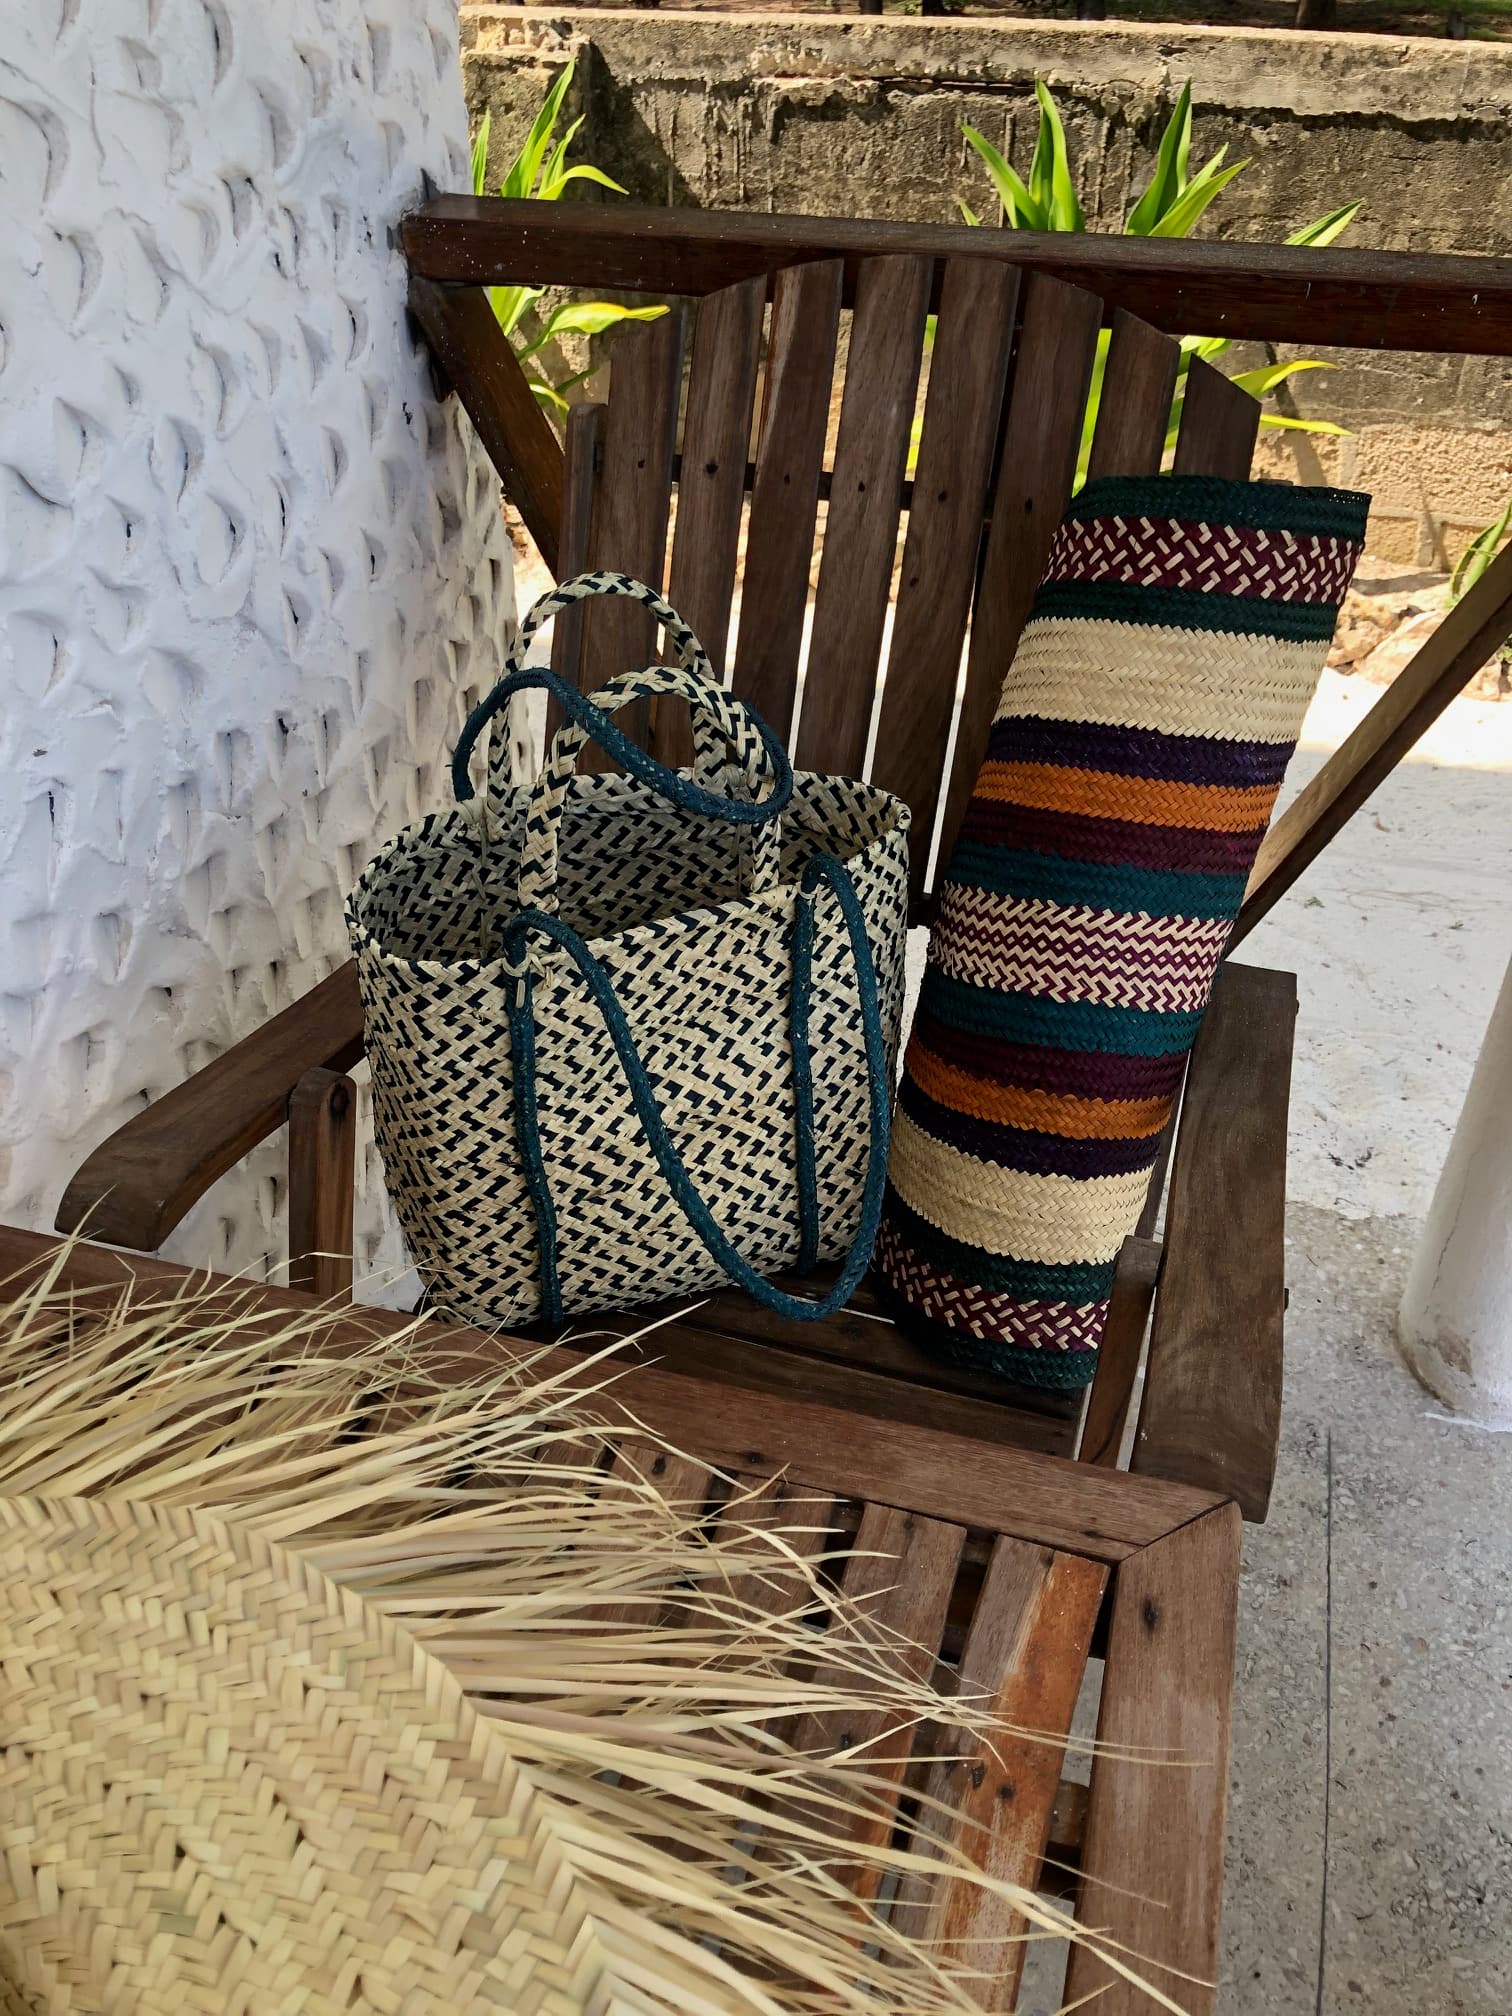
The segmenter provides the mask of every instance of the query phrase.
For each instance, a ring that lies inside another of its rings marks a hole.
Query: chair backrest
[[[867,775],[905,798],[914,812],[914,897],[924,900],[936,834],[945,858],[984,750],[998,693],[1075,477],[1093,373],[1102,381],[1088,473],[1131,475],[1158,470],[1167,442],[1180,351],[1177,341],[1119,310],[1102,345],[1103,303],[1079,288],[982,258],[881,255],[861,261],[849,304],[840,259],[788,266],[768,284],[756,279],[702,297],[684,372],[693,303],[621,334],[613,350],[608,401],[572,409],[557,573],[609,566],[663,586],[732,685],[782,733],[802,767]],[[1208,365],[1194,360],[1187,376],[1173,461],[1180,471],[1247,475],[1260,418],[1257,402]],[[651,618],[633,605],[614,601],[559,624],[552,663],[584,691],[655,653]],[[663,760],[687,760],[687,720],[665,701],[640,729]],[[935,321],[918,416],[928,316]]]

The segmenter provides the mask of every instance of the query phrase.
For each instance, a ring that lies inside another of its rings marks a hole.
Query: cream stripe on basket
[[[1006,1183],[1002,1170],[930,1137],[901,1109],[894,1118],[890,1179],[903,1201],[931,1223],[947,1222],[951,1236],[994,1254],[1046,1265],[1106,1262],[1116,1257],[1149,1183],[1148,1170],[1086,1179],[1018,1172]]]
[[[1144,627],[1101,620],[1056,618],[1035,619],[1025,627],[995,718],[1026,715],[1243,741],[1294,742],[1318,678],[1318,644],[1239,635],[1224,637],[1222,654],[1215,653],[1211,633],[1174,627]]]
[[[1220,954],[1232,926],[1227,919],[1164,918],[1012,897],[948,882],[943,888],[932,956],[940,971],[964,983],[1062,1001],[1083,1001],[1156,1010],[1190,1011],[1205,1007]]]

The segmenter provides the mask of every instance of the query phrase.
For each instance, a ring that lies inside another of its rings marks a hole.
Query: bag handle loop
[[[793,970],[790,1022],[794,1067],[800,1232],[799,1271],[808,1272],[817,1262],[820,1235],[814,1141],[810,1015],[816,903],[821,883],[831,888],[840,903],[857,981],[867,1062],[871,1136],[860,1223],[838,1277],[826,1295],[814,1302],[789,1294],[766,1280],[735,1250],[694,1185],[667,1129],[613,983],[582,937],[554,915],[540,910],[512,918],[504,933],[505,962],[516,979],[509,1015],[517,1144],[537,1224],[543,1318],[553,1323],[561,1320],[556,1221],[540,1143],[536,1093],[532,983],[527,954],[528,937],[538,931],[566,950],[591,991],[617,1052],[635,1110],[662,1175],[711,1258],[759,1303],[793,1321],[821,1320],[843,1308],[867,1268],[880,1219],[890,1134],[890,1098],[876,972],[862,908],[849,872],[833,854],[812,855],[801,879],[792,940]]]

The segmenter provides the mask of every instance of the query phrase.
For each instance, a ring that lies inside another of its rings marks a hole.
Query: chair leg
[[[357,1108],[356,1087],[349,1076],[323,1067],[306,1071],[290,1096],[288,1110],[289,1142],[289,1286],[312,1293],[323,1301],[350,1301],[353,1281],[355,1136]]]

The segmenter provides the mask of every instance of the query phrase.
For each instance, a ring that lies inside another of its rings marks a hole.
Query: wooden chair
[[[844,1587],[899,1636],[900,1660],[990,1700],[1002,1728],[991,1743],[969,1743],[950,1730],[890,1726],[880,1717],[802,1724],[792,1738],[805,1751],[863,1744],[899,1790],[892,1818],[907,1846],[914,1793],[934,1798],[961,1846],[993,1875],[1065,1897],[1191,2016],[1212,2016],[1223,1868],[1240,1523],[1237,1507],[1217,1493],[1046,1456],[920,1422],[875,1421],[869,1434],[851,1434],[833,1406],[658,1367],[635,1368],[604,1392],[601,1372],[558,1350],[531,1371],[596,1388],[590,1411],[610,1428],[614,1455],[605,1473],[650,1472],[668,1495],[718,1521],[733,1482],[744,1489],[739,1520],[775,1531],[810,1561],[845,1548]],[[319,1313],[307,1294],[254,1287],[82,1243],[63,1255],[52,1237],[0,1227],[0,1275],[15,1295],[39,1272],[56,1268],[60,1285],[87,1293],[131,1284],[135,1305],[188,1292],[199,1324],[212,1319],[204,1297],[224,1294],[245,1341]],[[987,1894],[921,1873],[876,1907],[909,1913],[909,1925],[987,1978],[977,1998],[990,2011],[1015,2007],[1025,1955],[1021,1921]],[[431,1376],[504,1368],[521,1348],[515,1341],[436,1324],[406,1346],[407,1367],[421,1355]],[[1154,2003],[1083,1948],[1072,1949],[1065,1989],[1068,2006],[1090,1996],[1103,2016],[1145,2016]],[[410,1327],[389,1311],[328,1309],[320,1348],[337,1353]],[[1066,1768],[1066,1739],[1090,1665],[1102,1751]],[[753,1604],[792,1604],[792,1584],[752,1576],[732,1593]],[[648,1428],[685,1455],[636,1448]],[[890,1824],[882,1814],[855,1823],[880,1832]]]
[[[912,805],[914,897],[927,915],[932,847],[947,854],[981,756],[998,691],[1072,482],[1104,306],[1089,292],[983,258],[884,254],[854,265],[830,258],[785,268],[768,284],[752,278],[625,334],[615,347],[608,404],[576,407],[569,420],[555,562],[559,575],[608,564],[666,587],[721,669],[786,737],[804,768],[869,774]],[[1258,1518],[1268,1499],[1279,1416],[1285,1120],[1294,990],[1289,977],[1234,967],[1223,976],[1192,1065],[1164,1242],[1153,1237],[1157,1191],[1120,1265],[1106,1347],[1080,1441],[1089,1460],[1116,1461],[1152,1300],[1154,1323],[1134,1466],[1220,1490]],[[152,1251],[213,1179],[288,1117],[291,1281],[327,1294],[350,1285],[351,1237],[353,1089],[345,1074],[361,1053],[361,1012],[348,968],[125,1126],[87,1161],[68,1189],[58,1224]],[[1077,1446],[1082,1397],[1021,1388],[937,1363],[876,1316],[864,1286],[850,1309],[823,1325],[786,1325],[732,1292],[655,1333],[659,1360],[765,1390],[835,1396],[860,1416],[906,1419],[1064,1454]],[[416,280],[413,304],[445,370],[481,404],[507,475],[550,437],[479,290],[462,296]],[[1177,343],[1122,311],[1115,313],[1090,468],[1097,474],[1136,474],[1159,467],[1177,369]],[[1258,406],[1209,366],[1191,366],[1175,459],[1181,470],[1239,476],[1249,471]],[[552,662],[585,690],[655,652],[647,613],[615,602],[558,623]],[[674,763],[688,756],[686,716],[661,707],[643,727],[656,754]],[[798,691],[819,502],[826,510],[811,621],[812,678]],[[937,316],[913,475],[906,473],[930,309]],[[833,456],[825,454],[843,312],[849,306],[849,337]],[[908,516],[878,705],[879,678],[902,512]],[[742,622],[728,644],[743,519]],[[966,673],[952,750],[952,716],[964,645]]]

